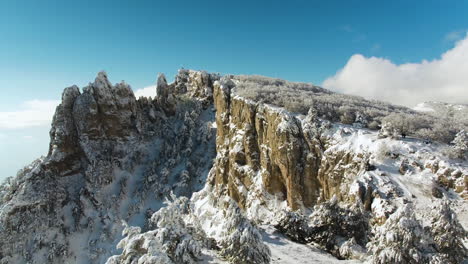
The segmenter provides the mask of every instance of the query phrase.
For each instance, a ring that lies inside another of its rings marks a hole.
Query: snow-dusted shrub
[[[339,108],[340,114],[340,122],[344,124],[352,124],[354,123],[356,119],[356,115],[354,114],[355,110],[349,107],[343,106]]]
[[[4,202],[6,202],[11,199],[19,187],[24,181],[27,175],[31,173],[32,171],[36,169],[43,163],[44,157],[40,157],[32,162],[30,165],[26,166],[17,172],[17,174],[15,177],[11,176],[4,179],[0,181],[0,206]]]
[[[350,239],[349,239],[340,245],[339,250],[339,255],[341,258],[350,259],[362,259],[366,256],[366,251],[364,247],[358,244],[355,238],[354,237]]]
[[[454,138],[457,132],[457,128],[453,125],[457,123],[452,123],[445,121],[437,121],[432,125],[432,129],[431,131],[433,132],[430,138],[431,139],[437,141],[446,143],[450,143]]]
[[[13,177],[9,177],[0,182],[0,206],[6,199],[7,201],[7,196],[11,191],[11,190],[13,187]]]
[[[121,255],[112,256],[106,263],[111,264],[117,263],[122,264],[128,263],[167,264],[187,264],[196,263],[198,258],[201,254],[201,243],[192,237],[190,228],[186,226],[183,218],[184,214],[188,213],[189,207],[188,199],[185,197],[175,199],[173,196],[174,202],[167,201],[167,206],[154,213],[151,218],[149,226],[152,230],[142,233],[140,227],[130,227],[126,226],[123,231],[124,238],[119,243],[116,247],[124,249]]]
[[[427,262],[426,254],[433,252],[429,244],[430,239],[425,233],[421,223],[416,218],[414,214],[414,209],[410,204],[406,204],[391,215],[383,225],[376,227],[375,235],[372,241],[368,246],[372,256],[372,261],[377,264],[396,263],[406,263],[413,264]]]
[[[360,128],[368,127],[368,122],[367,117],[363,114],[361,112],[357,111],[355,114],[356,117],[354,122],[353,125],[354,126]]]
[[[453,145],[453,151],[455,155],[459,158],[466,158],[466,157],[468,153],[468,133],[463,130],[460,130],[456,135],[454,140],[452,141]]]
[[[321,245],[328,251],[338,257],[342,258],[346,257],[340,255],[339,245],[348,240],[353,239],[355,244],[364,247],[368,241],[369,232],[368,217],[359,207],[341,207],[335,197],[330,200],[315,207],[313,212],[310,216],[310,233],[312,241],[313,241]]]
[[[374,120],[372,121],[368,124],[368,128],[372,130],[379,130],[381,127],[379,123],[380,122],[378,122]]]
[[[384,122],[386,123],[382,123],[381,127],[378,133],[378,137],[380,138],[384,138],[389,137],[393,138],[397,137],[398,133],[398,132],[392,124],[390,123]]]
[[[409,115],[397,113],[392,113],[382,119],[382,123],[386,126],[382,126],[382,130],[387,130],[387,133],[389,133],[389,136],[397,137],[399,135],[405,135],[410,134],[411,130],[410,131],[411,127],[416,127],[416,125],[411,123],[411,116]]]
[[[190,173],[186,170],[182,170],[179,175],[178,181],[175,185],[175,186],[173,187],[182,189],[187,188],[189,187],[190,179]]]
[[[415,133],[415,136],[424,140],[427,142],[429,142],[431,141],[429,140],[434,138],[434,133],[432,129],[424,128],[420,129]]]
[[[230,199],[228,208],[225,211],[226,225],[224,226],[225,230],[224,229],[225,234],[219,243],[221,248],[221,255],[231,263],[243,263],[260,264],[269,263],[271,254],[269,248],[263,243],[260,232],[257,229],[250,221],[243,216],[240,209],[234,201]]]
[[[286,211],[282,211],[278,216],[277,222],[274,227],[279,231],[295,242],[303,243],[307,243],[312,242],[311,228],[309,226],[308,222],[308,218],[302,214],[297,212]]]
[[[124,249],[121,255],[114,255],[107,260],[106,264],[131,264],[135,263],[162,264],[173,264],[172,260],[169,257],[164,251],[161,243],[155,239],[155,236],[149,232],[141,234],[141,228],[137,227],[130,227],[125,224],[125,227],[122,233],[124,237],[116,247]]]
[[[203,143],[207,144],[206,143],[214,136],[214,129],[212,129],[213,122],[208,121],[201,125],[198,132],[198,137],[197,139]]]
[[[374,154],[375,159],[379,161],[383,161],[386,160],[392,151],[388,144],[383,143],[385,142],[380,142],[379,144],[378,142],[377,150]]]
[[[189,200],[185,197],[176,198],[173,202],[169,202],[166,207],[162,208],[151,217],[151,221],[153,228],[155,228],[157,232],[157,236],[162,244],[165,251],[172,260],[176,263],[194,263],[200,255],[200,244],[198,241],[194,240],[189,229],[186,225],[183,218],[185,213],[187,215],[189,208]]]
[[[289,237],[292,240],[301,243],[306,243],[315,242],[334,255],[340,258],[356,257],[364,254],[365,250],[364,247],[368,240],[368,225],[367,216],[362,212],[360,208],[345,208],[340,206],[335,198],[331,200],[315,207],[313,212],[308,219],[303,215],[297,212],[282,212],[275,227],[282,233]]]
[[[331,126],[330,122],[326,120],[319,119],[316,111],[312,106],[308,112],[308,113],[303,121],[303,127],[302,125],[304,135],[312,142],[318,143],[316,145],[320,146],[321,150],[325,149],[328,138],[325,133]]]
[[[447,261],[444,263],[460,263],[468,257],[468,252],[463,243],[462,239],[467,237],[468,233],[461,225],[458,220],[456,215],[450,207],[449,203],[447,201],[443,201],[438,205],[433,208],[430,229],[430,233],[435,245],[436,249],[438,253],[438,257]]]

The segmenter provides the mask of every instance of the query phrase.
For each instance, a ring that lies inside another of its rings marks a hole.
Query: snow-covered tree
[[[383,123],[382,130],[387,130],[388,136],[391,136],[396,137],[400,134],[401,135],[406,135],[410,133],[410,123],[407,116],[400,114],[393,113],[383,118]]]
[[[423,139],[426,144],[431,142],[430,138],[431,139],[434,138],[434,132],[430,129],[424,128],[417,130],[416,136],[422,139]]]
[[[354,109],[351,108],[347,106],[343,106],[339,108],[341,113],[340,118],[341,123],[346,124],[353,124],[356,119],[356,115]]]
[[[386,123],[382,123],[381,127],[378,133],[378,136],[379,138],[394,137],[398,134],[397,133],[394,127],[389,123],[385,122]]]
[[[341,244],[339,250],[339,255],[341,258],[350,259],[361,259],[365,258],[366,252],[365,248],[357,243],[356,239],[353,237],[342,243]]]
[[[360,112],[356,112],[355,117],[356,115],[353,125],[355,127],[361,128],[366,127],[368,126],[368,122],[367,118],[364,114]]]
[[[198,135],[197,140],[201,141],[203,143],[207,143],[212,138],[214,133],[212,128],[213,124],[213,123],[208,121],[201,125],[198,131]]]
[[[345,207],[340,206],[335,196],[331,200],[315,207],[313,213],[309,216],[310,233],[313,241],[323,246],[326,250],[339,257],[345,257],[340,255],[340,244],[347,240],[353,239],[352,241],[357,245],[364,246],[368,240],[368,232],[369,228],[368,223],[368,219],[366,215],[360,207]]]
[[[262,241],[261,235],[255,226],[250,223],[250,221],[243,216],[240,209],[231,198],[229,201],[229,205],[225,212],[226,212],[225,219],[226,217],[225,233],[220,242],[221,250],[221,255],[225,257],[230,263],[241,263],[262,264],[270,262],[270,250]]]
[[[414,214],[414,209],[410,204],[406,204],[390,216],[383,225],[376,228],[375,235],[369,246],[369,248],[372,253],[372,261],[377,264],[396,263],[408,263],[410,264],[423,263],[427,261],[425,254],[432,251],[428,242],[429,238],[427,237],[421,224],[416,218]]]
[[[189,187],[190,179],[190,174],[188,170],[182,170],[182,171],[179,176],[178,182],[174,185],[174,187],[179,189],[183,191],[185,189]]]
[[[141,228],[137,227],[131,227],[124,223],[125,227],[122,234],[125,237],[118,243],[117,248],[122,248],[123,250],[122,254],[112,256],[107,260],[106,264],[124,264],[143,263],[166,264],[173,264],[173,262],[164,251],[161,243],[155,239],[155,234],[153,238],[154,231],[141,234]]]
[[[283,211],[278,218],[278,223],[274,225],[280,232],[284,234],[292,240],[301,243],[306,243],[315,242],[334,255],[342,258],[353,257],[364,254],[364,246],[367,242],[368,231],[367,219],[365,215],[361,212],[360,208],[348,208],[340,207],[336,198],[333,199],[315,207],[313,212],[308,218],[298,212],[291,212]]]
[[[463,130],[460,130],[456,135],[454,140],[452,141],[453,145],[453,150],[458,158],[465,158],[468,152],[468,133]]]
[[[145,263],[152,264],[187,264],[196,263],[197,259],[201,254],[201,243],[192,237],[190,228],[186,226],[183,216],[188,213],[189,207],[188,199],[185,197],[178,198],[172,197],[174,201],[167,201],[167,206],[152,215],[149,226],[151,230],[142,234],[140,227],[130,227],[126,226],[123,231],[124,238],[119,243],[116,247],[124,249],[121,255],[112,256],[107,262],[107,264]]]
[[[468,253],[467,249],[464,245],[462,239],[467,237],[468,233],[461,225],[458,221],[456,214],[453,211],[447,201],[443,201],[438,205],[433,208],[430,229],[431,236],[436,246],[437,252],[442,255],[443,259],[448,260],[448,263],[461,263],[464,259],[468,258]]]
[[[372,130],[376,130],[380,129],[380,124],[376,121],[375,120],[371,121],[368,125],[368,128]]]
[[[282,233],[292,240],[296,242],[303,243],[307,243],[312,242],[312,238],[311,229],[308,223],[308,218],[302,214],[297,212],[285,211],[285,210],[280,212],[277,218],[277,223],[275,224],[275,228]]]
[[[321,120],[318,118],[318,114],[315,108],[314,107],[310,107],[307,115],[304,120],[303,125],[303,129],[304,133],[312,142],[316,142],[322,149],[325,148],[325,143],[326,139],[324,136],[324,132],[331,127],[329,121],[325,121]]]
[[[189,200],[185,197],[176,198],[172,196],[173,202],[168,201],[167,206],[161,209],[152,216],[151,220],[153,227],[157,232],[157,236],[162,245],[164,250],[175,263],[195,263],[196,259],[200,256],[200,243],[193,239],[189,229],[186,225],[183,218],[185,213],[187,215],[189,208]]]
[[[435,122],[432,126],[432,131],[433,133],[430,138],[436,141],[447,143],[450,143],[453,139],[457,131],[458,130],[454,128],[454,124],[445,120],[443,121]]]

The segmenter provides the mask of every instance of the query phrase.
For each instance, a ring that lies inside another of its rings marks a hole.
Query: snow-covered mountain
[[[291,94],[296,88],[312,96],[345,100],[359,106],[362,99],[337,95],[315,86],[294,84],[267,78],[211,74],[202,71],[180,70],[173,83],[168,85],[163,74],[158,78],[156,98],[136,98],[127,83],[111,84],[105,73],[99,73],[95,81],[81,90],[75,86],[65,89],[53,120],[49,153],[4,182],[0,189],[0,263],[330,263],[338,262],[409,263],[459,263],[467,258],[466,240],[468,221],[468,162],[464,158],[468,136],[465,131],[458,132],[455,146],[410,137],[386,136],[388,125],[382,123],[382,131],[370,130],[362,113],[344,111],[339,124],[316,105],[305,114],[269,104],[280,100],[272,87],[279,87]],[[269,86],[267,101],[246,96],[246,86]],[[412,114],[411,110],[376,103],[371,110]],[[447,155],[455,147],[457,155]],[[351,115],[355,121],[347,122]]]

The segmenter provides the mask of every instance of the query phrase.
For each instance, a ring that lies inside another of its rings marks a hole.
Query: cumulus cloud
[[[425,101],[440,101],[452,103],[468,103],[468,34],[465,33],[465,38],[456,42],[455,47],[442,54],[440,58],[430,61],[424,60],[419,63],[407,63],[398,65],[387,59],[376,57],[366,57],[360,54],[353,55],[344,67],[333,76],[323,82],[322,86],[328,89],[344,93],[362,96],[368,98],[386,101],[401,105],[412,106]]]
[[[156,95],[156,86],[154,85],[146,87],[145,88],[139,89],[134,92],[136,98],[143,97],[153,97],[153,99]]]
[[[56,100],[30,100],[32,101],[27,101],[20,105],[20,109],[16,111],[0,112],[0,129],[14,129],[32,127],[42,126],[50,124],[56,107],[60,102]]]

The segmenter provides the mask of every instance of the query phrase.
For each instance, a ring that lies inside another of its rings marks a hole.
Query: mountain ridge
[[[429,243],[412,247],[418,258],[392,247],[392,253],[381,249],[385,239],[379,236],[379,227],[388,221],[388,230],[398,230],[389,219],[412,216],[407,204],[425,207],[413,195],[418,192],[426,200],[443,198],[457,208],[463,209],[462,199],[466,196],[468,175],[466,161],[446,159],[442,153],[443,144],[435,143],[429,146],[416,139],[381,138],[374,132],[362,128],[366,123],[356,115],[351,125],[333,123],[325,119],[320,109],[313,107],[304,115],[289,112],[281,108],[240,96],[236,91],[244,79],[253,83],[251,77],[222,76],[201,71],[181,70],[173,83],[168,84],[163,74],[158,77],[156,98],[135,98],[130,86],[123,82],[112,86],[104,72],[99,73],[95,81],[81,91],[75,85],[65,89],[53,121],[49,154],[42,160],[38,160],[1,188],[0,218],[1,222],[0,257],[3,262],[23,263],[27,262],[128,263],[139,260],[143,263],[194,263],[200,254],[198,247],[213,250],[230,262],[263,263],[271,261],[270,250],[264,246],[256,224],[275,226],[294,241],[312,241],[338,258],[370,259],[377,263],[393,260],[410,261],[425,260],[452,262],[466,255],[466,248],[454,249],[449,253]],[[165,237],[161,230],[167,230],[165,217],[178,220],[182,229],[167,229],[187,244],[168,241],[179,251],[173,252],[165,246],[147,247],[155,242],[153,235]],[[242,248],[237,231],[248,237],[252,247]],[[422,190],[410,186],[414,183],[411,177],[421,181]],[[309,231],[298,235],[294,230],[298,225]],[[455,231],[462,232],[457,221],[453,219]],[[408,236],[419,236],[410,230],[404,230]],[[136,243],[144,243],[136,249],[131,247]],[[167,198],[173,201],[167,205],[162,202]],[[350,230],[339,230],[340,223]],[[276,87],[289,86],[285,81]],[[413,219],[414,226],[423,226]],[[460,245],[456,238],[451,245]],[[335,211],[347,216],[334,215]]]

